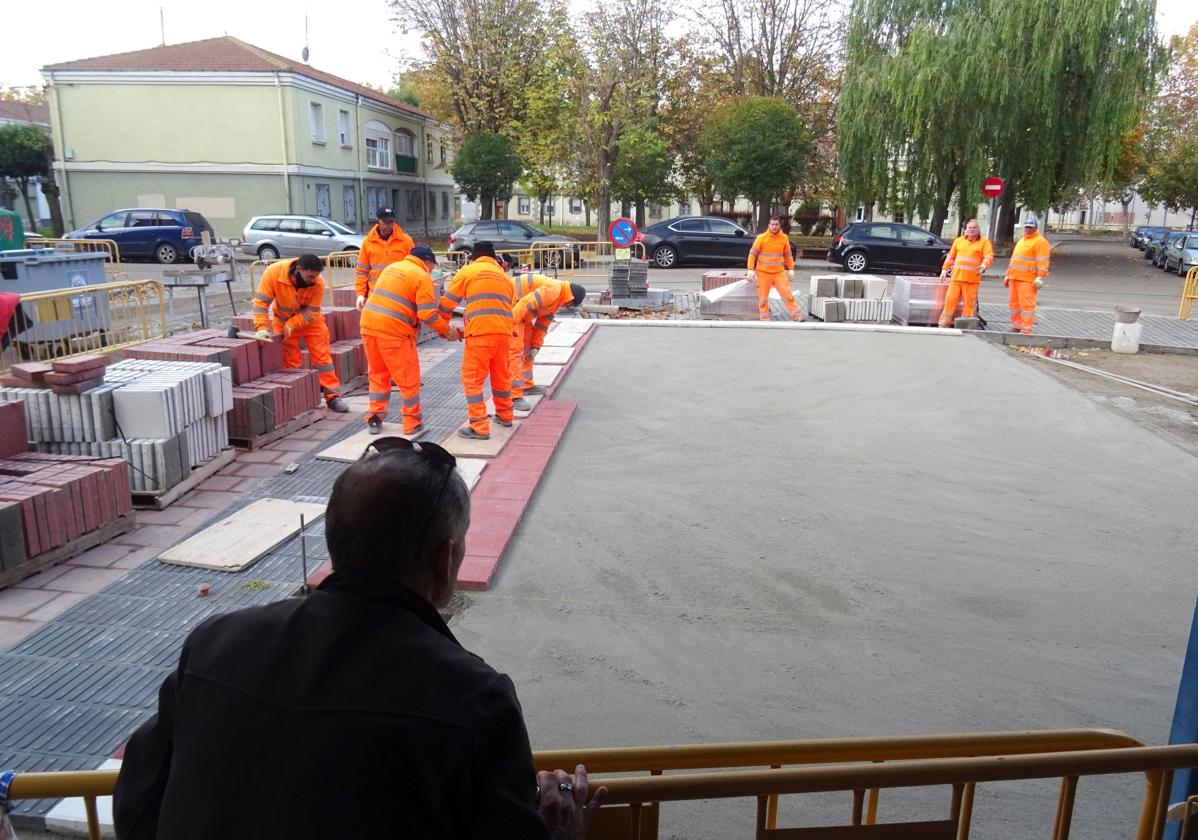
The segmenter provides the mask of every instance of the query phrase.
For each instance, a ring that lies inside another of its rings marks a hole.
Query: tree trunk
[[[58,238],[62,237],[65,231],[60,201],[60,191],[56,181],[53,166],[53,155],[52,148],[48,145],[46,151],[46,173],[42,180],[41,189],[47,200],[51,218],[51,225],[54,237]]]
[[[591,207],[589,202],[584,200],[583,204],[584,210],[585,225],[588,227],[591,225]]]
[[[480,220],[491,220],[493,217],[493,210],[495,202],[495,198],[492,194],[484,193],[480,195],[479,203],[480,211]]]
[[[637,201],[635,205],[635,222],[638,228],[643,228],[646,226],[645,219],[645,201]]]
[[[768,228],[770,215],[771,205],[769,197],[761,197],[757,202],[757,231],[763,231]]]
[[[1011,197],[1011,193],[1008,189],[999,199],[998,217],[995,232],[994,246],[1011,247],[1013,243],[1013,231],[1015,223],[1016,209],[1015,202]]]
[[[38,220],[33,211],[29,196],[29,182],[27,178],[17,178],[18,187],[25,206],[26,214],[29,224],[32,229],[36,230],[38,226]]]
[[[544,227],[545,221],[545,199],[542,197],[538,197],[539,208],[538,213],[538,220],[540,225]]]
[[[869,222],[873,221],[875,202],[868,202],[864,208],[864,221]]]
[[[610,196],[610,180],[612,163],[605,155],[601,154],[598,174],[596,194],[596,225],[599,241],[606,241],[607,236],[611,221]]]
[[[630,216],[632,211],[632,206],[630,201],[620,201],[620,216],[626,218]]]
[[[1122,227],[1124,236],[1128,235],[1130,231],[1129,209],[1131,203],[1131,199],[1126,197],[1121,197],[1120,201],[1122,209]]]
[[[698,198],[698,203],[700,211],[700,215],[705,216],[710,215],[712,202],[701,196]]]

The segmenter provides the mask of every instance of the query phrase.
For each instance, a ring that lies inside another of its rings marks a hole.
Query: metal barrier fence
[[[1081,730],[916,736],[553,751],[535,753],[536,769],[570,768],[582,762],[595,777],[592,784],[609,787],[609,798],[587,836],[595,840],[649,840],[657,837],[660,802],[755,797],[757,838],[921,838],[925,840],[965,840],[969,836],[975,788],[977,783],[1025,779],[1062,778],[1052,838],[1067,840],[1080,776],[1145,772],[1146,789],[1135,836],[1136,840],[1158,840],[1162,832],[1173,770],[1198,766],[1198,745],[1148,747],[1121,731]],[[11,800],[84,797],[91,838],[100,838],[94,798],[111,794],[118,771],[99,771],[17,774],[10,790]],[[809,836],[806,829],[777,829],[777,798],[781,795],[833,791],[852,792],[850,823]],[[898,824],[876,823],[880,789],[951,785],[950,813],[946,819]],[[600,773],[647,772],[644,776],[600,779]],[[714,770],[720,772],[663,774],[667,771]],[[743,767],[771,768],[747,771]]]
[[[14,363],[28,361],[49,361],[83,353],[110,352],[168,334],[165,288],[157,280],[134,280],[23,294],[19,297],[22,311],[31,323],[24,329],[14,333],[8,346],[0,350],[0,373],[7,372]]]
[[[1179,307],[1178,316],[1179,320],[1189,320],[1194,301],[1198,299],[1198,265],[1188,271],[1183,286],[1181,299]]]
[[[121,264],[119,245],[115,240],[105,239],[74,239],[52,238],[31,239],[28,244],[35,248],[46,248],[54,250],[81,253],[87,253],[102,252],[106,253],[110,264]]]

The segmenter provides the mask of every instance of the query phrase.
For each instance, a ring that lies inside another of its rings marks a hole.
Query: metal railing
[[[162,284],[155,280],[128,280],[79,287],[21,294],[21,310],[31,323],[11,335],[9,345],[0,351],[0,373],[8,371],[15,362],[45,362],[84,353],[109,352],[167,335],[166,298]]]
[[[1189,320],[1194,301],[1198,299],[1198,265],[1189,270],[1183,283],[1182,294],[1178,314],[1178,318],[1182,320]]]
[[[119,245],[115,240],[105,239],[75,239],[53,238],[39,238],[30,240],[28,244],[35,248],[45,248],[53,250],[80,253],[87,253],[102,252],[106,253],[110,264],[121,264]]]
[[[838,838],[871,837],[864,827],[876,825],[881,789],[952,786],[948,818],[909,824],[910,833],[885,836],[968,839],[976,784],[986,782],[1049,778],[1062,778],[1053,832],[1053,840],[1067,840],[1080,776],[1145,772],[1146,790],[1135,835],[1136,840],[1156,840],[1161,836],[1173,770],[1198,765],[1198,745],[1147,747],[1129,735],[1114,730],[1082,729],[1033,732],[1007,732],[795,741],[544,751],[533,754],[536,769],[572,768],[579,763],[586,764],[595,784],[609,787],[609,798],[588,835],[593,840],[645,840],[658,837],[659,803],[705,799],[757,798],[757,837],[800,838],[804,829],[776,829],[779,795],[835,791],[852,792],[850,821]],[[11,800],[83,797],[91,836],[100,838],[95,798],[112,794],[118,770],[17,774],[10,791]],[[600,778],[603,774],[643,772],[639,777]]]

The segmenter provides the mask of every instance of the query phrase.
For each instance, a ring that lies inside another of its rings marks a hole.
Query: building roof
[[[50,124],[48,105],[43,104],[34,104],[0,100],[0,122],[25,122],[46,125]]]
[[[230,36],[223,36],[198,41],[160,46],[148,49],[59,63],[42,69],[52,71],[148,72],[290,72],[358,94],[367,99],[394,107],[426,119],[436,118],[406,103],[394,100],[379,91],[275,54]]]

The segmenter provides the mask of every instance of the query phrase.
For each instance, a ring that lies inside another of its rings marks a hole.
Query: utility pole
[[[160,25],[161,45],[166,46],[165,35],[164,12],[164,8],[160,6]]]

